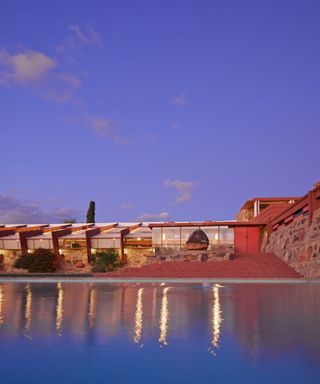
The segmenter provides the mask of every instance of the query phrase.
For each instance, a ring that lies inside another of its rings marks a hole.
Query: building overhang
[[[297,201],[297,200],[301,199],[301,196],[297,197],[298,196],[291,197],[293,196],[288,196],[286,197],[254,197],[248,200],[244,203],[240,209],[241,210],[245,209],[249,209],[253,207],[255,202],[258,201],[262,203],[268,204],[269,203],[281,203],[288,202],[291,200]]]
[[[232,221],[211,221],[189,222],[174,222],[150,223],[149,226],[152,230],[152,228],[167,227],[190,227],[219,226],[237,227],[244,226],[262,226],[266,224],[263,222],[244,222],[234,221],[230,220]]]

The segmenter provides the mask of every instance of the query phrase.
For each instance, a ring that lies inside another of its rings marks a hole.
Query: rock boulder
[[[207,250],[207,249],[209,245],[209,240],[205,232],[199,229],[200,230],[195,230],[190,236],[186,243],[186,249],[189,250]]]

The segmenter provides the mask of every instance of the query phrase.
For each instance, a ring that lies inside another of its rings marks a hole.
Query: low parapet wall
[[[219,244],[211,246],[211,250],[184,250],[176,251],[172,250],[165,252],[157,252],[153,257],[149,257],[146,261],[146,264],[157,262],[187,262],[200,261],[204,262],[209,261],[221,261],[228,260],[233,252],[234,254],[234,248],[232,244]]]
[[[320,278],[320,209],[318,209],[313,212],[311,223],[308,215],[301,215],[289,224],[285,225],[279,227],[269,235],[269,239],[264,249],[265,252],[271,252],[275,254],[285,261],[296,270],[308,278]]]

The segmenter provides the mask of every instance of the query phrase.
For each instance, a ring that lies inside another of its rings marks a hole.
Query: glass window
[[[163,227],[162,230],[162,246],[168,246],[172,245],[176,246],[180,246],[181,239],[180,236],[180,227]]]
[[[119,238],[92,238],[91,241],[91,247],[95,249],[102,249],[117,248],[121,248],[121,239]]]
[[[152,242],[155,246],[157,245],[161,245],[161,236],[162,228],[154,227],[156,228],[152,228]]]
[[[59,239],[59,248],[62,249],[72,249],[85,248],[86,246],[86,240],[82,239],[74,239],[69,238],[65,239]]]
[[[219,229],[219,239],[221,244],[233,244],[234,242],[234,232],[233,228],[230,228],[226,226],[220,226]]]
[[[198,227],[181,227],[181,242],[184,243],[186,242],[192,233],[198,229],[200,228]]]
[[[222,244],[226,244],[227,242],[228,227],[224,226],[220,226],[219,229],[219,242]]]
[[[20,246],[20,241],[15,239],[10,239],[6,240],[3,240],[3,248],[5,249],[9,249],[16,250],[21,249]]]
[[[32,250],[40,248],[47,249],[52,249],[53,247],[51,239],[28,239],[27,242],[28,249]]]
[[[201,227],[200,229],[204,231],[208,237],[209,239],[209,244],[218,244],[219,242],[219,227],[217,226],[208,226],[206,227]]]
[[[227,242],[230,244],[234,244],[234,229],[232,228],[228,228],[227,231]]]

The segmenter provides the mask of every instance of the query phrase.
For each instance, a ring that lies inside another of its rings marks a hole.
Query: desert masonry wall
[[[308,216],[299,216],[291,223],[285,226],[282,226],[270,234],[267,244],[262,247],[264,247],[263,251],[273,253],[285,261],[297,271],[308,278],[320,278],[320,208],[314,211],[311,223],[309,224]]]

